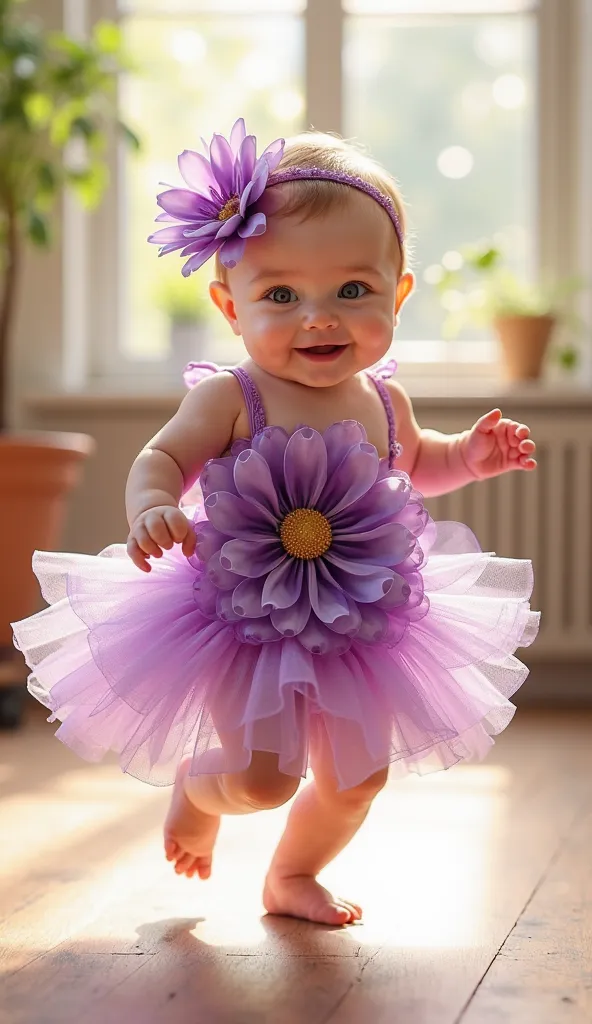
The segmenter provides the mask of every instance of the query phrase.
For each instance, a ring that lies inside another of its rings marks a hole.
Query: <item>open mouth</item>
[[[337,358],[345,349],[347,345],[319,345],[297,350],[301,355],[306,358],[313,361],[324,361]]]

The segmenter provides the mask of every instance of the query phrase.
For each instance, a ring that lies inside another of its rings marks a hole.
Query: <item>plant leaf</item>
[[[93,42],[101,54],[116,54],[120,51],[122,44],[122,34],[120,29],[116,23],[106,20],[101,20],[95,26],[92,34]]]
[[[44,128],[49,124],[54,110],[54,106],[51,97],[45,93],[35,92],[24,98],[23,103],[25,114],[32,128]]]
[[[36,245],[44,248],[50,245],[50,237],[49,224],[47,218],[45,217],[36,210],[31,209],[28,211],[27,226],[26,228],[29,239]]]
[[[118,122],[118,127],[122,135],[124,140],[131,148],[137,152],[141,151],[142,145],[139,137],[128,125],[121,121]]]

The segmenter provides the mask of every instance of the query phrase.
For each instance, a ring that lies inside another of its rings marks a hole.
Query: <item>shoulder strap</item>
[[[264,409],[259,392],[250,376],[245,370],[240,367],[234,367],[229,370],[238,380],[242,390],[249,419],[249,426],[252,438],[254,436],[266,427],[267,423]]]
[[[396,460],[402,453],[402,447],[396,438],[396,426],[393,408],[390,396],[388,391],[381,376],[376,375],[371,371],[367,371],[367,375],[372,381],[380,397],[386,412],[388,428],[389,468],[392,469]]]

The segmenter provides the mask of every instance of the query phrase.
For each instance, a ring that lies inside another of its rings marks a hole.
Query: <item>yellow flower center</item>
[[[235,195],[229,198],[218,214],[218,221],[225,221],[236,214],[239,210],[240,202],[238,195]]]
[[[320,557],[328,550],[332,542],[332,531],[329,522],[319,511],[312,509],[296,509],[286,516],[281,525],[280,536],[284,548],[288,554],[295,558],[311,560]]]

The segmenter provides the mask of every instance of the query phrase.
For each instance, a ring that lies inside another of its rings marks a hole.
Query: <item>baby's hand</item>
[[[529,471],[535,469],[537,465],[534,456],[536,445],[530,438],[530,431],[527,426],[502,417],[500,409],[495,409],[479,419],[471,429],[462,439],[460,445],[462,456],[470,472],[478,479],[485,479],[499,475],[507,471],[519,469]]]
[[[195,549],[196,536],[192,524],[178,507],[164,505],[155,507],[142,512],[132,524],[127,542],[127,552],[136,566],[146,572],[150,572],[149,556],[161,558],[164,549],[170,550],[176,542],[182,545],[183,554],[188,557],[192,555]]]

